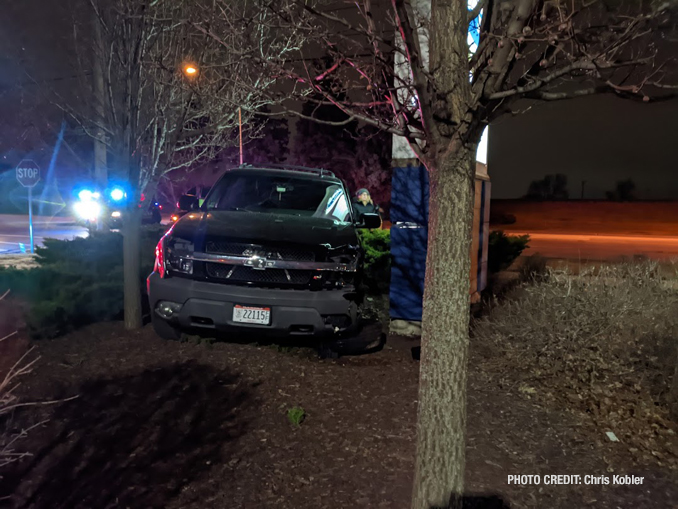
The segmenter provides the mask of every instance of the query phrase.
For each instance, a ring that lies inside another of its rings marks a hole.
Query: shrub
[[[0,288],[15,288],[14,295],[28,302],[31,306],[26,318],[29,332],[34,339],[52,338],[90,323],[121,318],[123,310],[123,281],[122,236],[117,232],[93,233],[90,237],[71,240],[45,239],[44,247],[36,248],[38,267],[25,270],[10,268],[0,268]],[[162,230],[155,228],[143,229],[142,238],[142,254],[140,279],[144,279],[152,271],[154,260],[154,248],[162,234]]]
[[[498,230],[490,232],[488,243],[488,272],[491,274],[499,272],[508,268],[522,253],[527,248],[530,240],[529,235],[515,236],[506,235],[503,231]]]
[[[678,466],[678,459],[657,451],[669,451],[668,442],[673,441],[676,448],[676,425],[669,421],[669,407],[671,403],[671,379],[675,370],[678,329],[678,295],[675,288],[678,278],[664,276],[656,263],[647,262],[589,269],[576,276],[564,271],[550,271],[548,278],[517,286],[511,296],[492,310],[488,316],[474,323],[473,340],[476,350],[488,360],[487,373],[503,386],[516,386],[520,392],[575,413],[578,419],[592,420],[601,432],[611,430],[643,461],[654,461],[653,456]]]
[[[10,331],[13,327],[10,322],[14,314],[13,306],[7,302],[8,290],[0,296],[0,350],[4,356],[0,365],[0,425],[0,469],[31,454],[27,452],[16,451],[21,439],[25,439],[28,433],[40,424],[22,430],[17,434],[10,434],[4,420],[15,412],[17,408],[24,406],[33,406],[37,403],[21,402],[16,390],[20,384],[22,378],[30,374],[39,358],[33,354],[35,346],[25,351],[18,339],[16,330]]]
[[[544,280],[548,275],[547,261],[546,258],[537,253],[524,258],[519,270],[520,276],[520,281],[531,281]]]
[[[391,264],[390,253],[390,230],[374,229],[376,230],[359,230],[360,237],[365,251],[364,274],[364,281],[369,293],[380,294],[388,292],[390,281],[390,268]]]
[[[380,294],[389,293],[391,259],[390,250],[390,230],[359,230],[365,253],[365,285],[370,294]],[[528,247],[529,235],[517,236],[510,236],[501,231],[492,231],[489,236],[488,253],[488,272],[492,274],[508,268],[522,253]]]

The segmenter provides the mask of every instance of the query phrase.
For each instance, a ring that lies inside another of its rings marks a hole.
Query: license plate
[[[235,305],[233,309],[233,322],[267,325],[270,323],[270,308],[255,307]]]

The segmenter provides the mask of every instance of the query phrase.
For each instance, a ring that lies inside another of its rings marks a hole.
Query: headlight
[[[111,213],[111,217],[116,218],[120,218],[121,216],[121,212],[119,211],[114,211]]]
[[[328,261],[344,266],[345,270],[329,271],[319,276],[313,278],[323,280],[324,286],[328,288],[341,288],[354,285],[355,279],[355,272],[357,268],[359,255],[357,249],[353,249],[349,248],[338,253],[333,253],[328,257]]]
[[[335,249],[328,252],[328,261],[334,262],[338,264],[348,265],[350,271],[355,271],[357,267],[360,251],[358,246],[350,245]]]
[[[166,260],[169,269],[180,273],[189,274],[193,274],[193,260],[189,259],[194,254],[194,244],[191,242],[184,239],[176,238],[168,238],[165,242]]]
[[[344,265],[355,266],[357,263],[357,254],[350,254],[346,253],[348,254],[343,254],[329,257],[329,261]]]
[[[75,212],[81,219],[89,221],[94,221],[100,216],[101,212],[101,208],[100,204],[94,201],[81,201],[74,204],[74,208]]]

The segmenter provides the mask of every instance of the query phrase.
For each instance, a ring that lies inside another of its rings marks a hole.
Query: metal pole
[[[241,108],[239,108],[239,132],[240,152],[240,165],[243,165],[243,154],[242,133],[242,123]]]
[[[29,229],[30,243],[31,253],[34,254],[34,248],[33,225],[32,202],[32,187],[28,187],[28,196],[29,218]]]

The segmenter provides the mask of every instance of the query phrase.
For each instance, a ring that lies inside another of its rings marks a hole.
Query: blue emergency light
[[[113,201],[120,201],[124,199],[125,194],[123,189],[119,188],[115,188],[110,191],[110,196]]]

